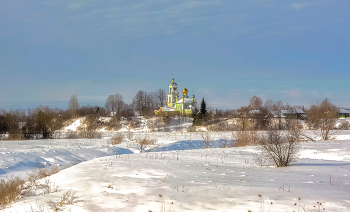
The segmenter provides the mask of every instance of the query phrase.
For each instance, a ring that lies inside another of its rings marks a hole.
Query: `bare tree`
[[[137,140],[135,141],[136,147],[140,152],[141,154],[148,146],[156,144],[156,139],[150,139],[146,137],[140,137],[135,139]]]
[[[240,127],[242,131],[248,130],[250,126],[250,122],[248,114],[249,112],[249,108],[245,106],[242,107],[237,110],[238,125],[240,126]]]
[[[261,108],[263,104],[263,102],[261,98],[256,96],[253,96],[250,100],[249,106],[248,107],[254,110],[258,110],[261,109]]]
[[[299,151],[300,132],[301,128],[299,124],[296,119],[290,119],[288,125],[286,125],[290,128],[286,131],[270,130],[264,134],[260,135],[258,139],[258,144],[257,148],[258,152],[258,158],[266,159],[274,164],[278,167],[283,167],[287,166],[296,159]]]
[[[269,99],[270,100],[265,101],[264,106],[265,109],[269,111],[269,112],[274,110],[275,101],[274,103],[274,101]]]
[[[77,96],[76,95],[72,95],[70,98],[69,104],[69,108],[73,114],[74,119],[75,118],[77,113],[78,108],[79,110],[79,105]]]
[[[8,133],[8,139],[11,140],[19,140],[22,138],[21,131],[22,126],[18,123],[25,121],[26,116],[25,111],[26,110],[20,109],[12,110],[11,108],[11,110],[7,112],[4,109],[1,116],[0,114],[0,134],[3,134]],[[2,136],[0,136],[1,140]]]
[[[282,110],[284,107],[284,105],[282,101],[280,100],[279,100],[275,102],[274,106],[274,110]]]
[[[155,109],[159,109],[159,104],[157,100],[157,91],[155,91],[150,93],[149,93],[147,98],[148,98],[150,109],[151,107],[152,112],[152,114]]]
[[[162,107],[163,107],[167,97],[166,93],[164,89],[158,89],[160,90],[156,91],[156,97],[158,102],[161,108]]]
[[[154,116],[154,110],[157,109],[157,104],[158,106],[156,99],[156,92],[152,92],[150,93],[145,93],[145,105],[143,113],[143,115],[149,117]]]
[[[123,110],[121,112],[121,116],[127,118],[129,120],[131,120],[134,115],[134,108],[132,104],[124,104]]]
[[[45,107],[41,107],[43,108],[37,108],[35,112],[35,119],[37,131],[41,133],[43,138],[45,139],[47,138],[51,138],[55,130],[61,129],[63,121],[61,117],[57,114],[54,113],[51,108]]]
[[[267,109],[263,108],[259,108],[261,109],[257,111],[257,112],[253,114],[252,119],[252,127],[253,127],[257,130],[263,130],[267,127],[268,123],[267,117],[266,117],[268,113]]]
[[[103,107],[87,105],[86,105],[79,107],[79,109],[77,111],[76,115],[82,117],[80,116],[95,115],[106,115],[105,109]]]
[[[333,105],[327,98],[320,103],[314,103],[307,112],[308,122],[309,127],[315,129],[320,129],[322,138],[324,140],[328,140],[332,138],[332,134],[331,132],[335,127],[335,125],[337,117],[337,113],[338,109],[335,105]]]
[[[143,113],[145,106],[145,92],[140,90],[138,92],[133,99],[133,104],[136,111],[140,113],[139,114],[141,117],[143,114]]]
[[[110,114],[111,112],[115,115],[119,117],[124,106],[124,103],[122,95],[121,95],[117,93],[117,94],[112,95],[108,96],[107,101],[106,99],[105,107]]]
[[[265,103],[264,108],[268,110],[269,112],[272,111],[277,112],[278,125],[278,129],[281,130],[283,128],[282,119],[282,114],[281,110],[285,108],[286,108],[281,100],[274,102],[271,100],[267,100]]]

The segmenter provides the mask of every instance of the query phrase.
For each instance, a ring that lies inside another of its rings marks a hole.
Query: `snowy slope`
[[[172,202],[171,211],[259,211],[261,206],[261,199],[257,196],[262,194],[265,204],[265,212],[271,207],[271,211],[298,211],[298,207],[294,205],[301,198],[300,203],[311,211],[316,211],[313,206],[320,202],[327,211],[337,211],[341,212],[350,211],[350,141],[330,141],[332,142],[302,143],[302,149],[299,160],[290,167],[284,168],[260,167],[254,161],[254,151],[252,147],[232,148],[203,149],[179,151],[153,152],[103,157],[81,163],[51,176],[52,181],[59,183],[60,187],[59,191],[45,196],[37,196],[27,197],[4,211],[22,211],[27,209],[39,199],[46,201],[56,199],[65,191],[70,188],[76,191],[80,198],[78,205],[73,207],[71,211],[160,211],[162,203],[161,194],[165,201],[166,211],[169,211]]]
[[[73,165],[88,160],[111,155],[128,154],[133,153],[129,149],[113,146],[107,144],[108,140],[106,139],[53,139],[51,140],[35,140],[13,141],[0,141],[0,178],[13,175],[25,175],[26,173],[34,168],[44,168],[52,165],[64,167],[62,166]]]
[[[76,120],[70,125],[64,128],[64,131],[70,130],[72,131],[76,131],[79,126],[81,126],[81,125],[83,122],[85,118],[79,118]]]
[[[134,138],[146,136],[157,140],[157,144],[153,146],[154,151],[179,150],[204,148],[202,133],[178,133],[174,132],[158,133],[142,133],[128,132],[124,134],[126,142],[116,146],[108,145],[109,137],[105,137],[105,139],[60,139],[38,140],[8,141],[0,141],[0,178],[12,175],[24,175],[33,168],[43,168],[53,165],[62,167],[68,165],[76,164],[88,160],[100,157],[124,154],[131,154],[139,151],[133,147],[132,142],[129,142],[128,136]],[[210,147],[217,147],[232,144],[232,133],[227,132],[225,133],[211,133],[213,141]],[[113,134],[108,132],[104,135],[109,136]]]

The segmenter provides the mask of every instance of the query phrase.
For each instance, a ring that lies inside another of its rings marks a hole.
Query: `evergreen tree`
[[[201,126],[201,114],[196,106],[192,111],[193,125],[199,126],[200,124]]]
[[[200,112],[203,118],[204,116],[205,118],[205,116],[207,112],[206,105],[206,101],[205,103],[204,97],[201,102],[200,108]]]

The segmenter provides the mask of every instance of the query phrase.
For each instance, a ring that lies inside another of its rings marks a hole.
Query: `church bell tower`
[[[177,89],[177,84],[178,83],[174,82],[174,77],[172,78],[172,82],[169,86],[168,99],[168,107],[174,107],[175,105],[174,103],[178,100],[179,96],[178,87]]]

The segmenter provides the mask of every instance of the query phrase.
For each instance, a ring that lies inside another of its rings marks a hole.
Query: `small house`
[[[339,118],[349,118],[350,116],[350,110],[348,109],[339,109],[338,114]]]
[[[287,117],[280,112],[282,111],[271,111],[267,114],[267,118],[285,118]]]
[[[282,114],[287,118],[295,118],[302,119],[306,118],[306,115],[304,111],[300,109],[290,109],[288,110],[281,110],[281,114]]]

